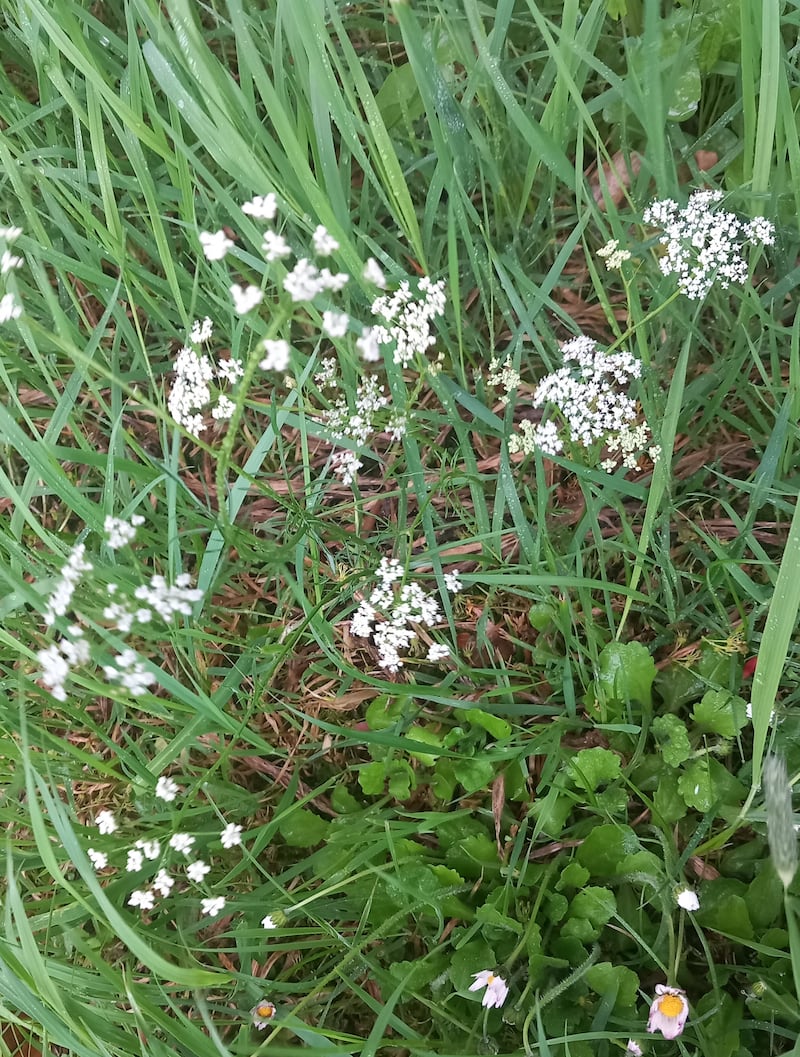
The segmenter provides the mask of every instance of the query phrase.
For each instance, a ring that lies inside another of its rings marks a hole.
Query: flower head
[[[117,828],[117,822],[112,812],[107,810],[102,810],[96,815],[95,822],[101,835],[113,834]]]
[[[276,1007],[272,1002],[266,999],[262,999],[252,1008],[251,1013],[253,1025],[260,1030],[266,1028],[274,1018],[276,1013]]]
[[[671,199],[653,202],[643,214],[644,223],[663,228],[659,241],[664,250],[658,264],[665,275],[676,275],[679,289],[688,297],[697,300],[704,298],[717,281],[724,290],[734,283],[742,285],[748,278],[748,265],[743,253],[747,245],[770,245],[774,240],[774,226],[762,217],[744,224],[733,213],[715,207],[724,196],[719,190],[697,190],[690,197],[687,205],[682,209]]]
[[[169,840],[169,847],[176,851],[188,855],[190,852],[195,842],[195,838],[189,834],[181,833],[174,833]]]
[[[259,304],[260,304],[264,296],[263,292],[257,287],[250,285],[243,287],[239,284],[235,283],[230,286],[230,291],[234,304],[234,310],[238,315],[242,315],[246,314]]]
[[[222,896],[206,898],[201,899],[201,915],[214,917],[218,915],[224,908],[226,904],[226,899]]]
[[[689,1005],[685,994],[682,990],[664,985],[656,985],[656,996],[651,1005],[647,1027],[647,1031],[651,1033],[658,1031],[668,1040],[672,1040],[682,1033],[689,1013]]]
[[[691,912],[697,911],[700,907],[700,903],[697,895],[691,888],[685,887],[676,892],[675,897],[677,905],[682,909]]]
[[[176,798],[180,790],[176,782],[169,777],[161,776],[157,781],[155,791],[155,796],[167,802],[173,802]]]
[[[631,1039],[628,1042],[625,1053],[634,1055],[634,1057],[642,1057],[643,1052],[642,1049],[635,1040]]]
[[[142,525],[145,519],[142,515],[134,514],[129,521],[109,515],[104,519],[104,533],[106,538],[105,542],[109,548],[116,550],[133,541],[136,534],[136,529]]]
[[[148,910],[153,909],[155,902],[155,898],[152,890],[134,890],[128,900],[128,905],[139,908],[143,910]]]
[[[241,844],[242,826],[237,824],[229,823],[222,832],[220,836],[221,842],[224,848],[228,849]]]
[[[223,259],[228,251],[234,248],[234,244],[232,240],[228,238],[222,229],[213,233],[205,232],[200,232],[199,237],[204,254],[207,259],[211,261]]]
[[[108,857],[105,853],[97,851],[93,848],[89,848],[87,854],[95,870],[99,871],[107,867],[108,863]]]
[[[206,864],[203,860],[196,860],[187,866],[186,873],[190,880],[196,883],[201,883],[206,875],[210,872],[211,867]]]
[[[473,992],[485,987],[486,989],[482,999],[482,1005],[487,1008],[502,1007],[507,997],[509,989],[505,981],[490,970],[484,970],[474,974],[474,982],[469,986],[469,991]]]
[[[289,365],[290,357],[290,347],[287,341],[280,339],[264,339],[262,346],[268,355],[259,363],[259,367],[263,370],[268,370],[285,371]]]
[[[258,219],[274,220],[277,210],[277,205],[275,193],[268,193],[267,195],[261,196],[257,196],[242,205],[242,211],[246,214]]]
[[[323,225],[318,225],[315,230],[312,237],[314,252],[317,256],[327,256],[339,249],[339,243],[327,230]]]

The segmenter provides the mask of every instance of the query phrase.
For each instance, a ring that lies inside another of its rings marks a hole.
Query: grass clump
[[[14,1053],[141,1054],[313,1050],[327,1054],[535,1053],[589,1057],[667,1050],[718,1057],[794,1052],[800,973],[791,782],[800,767],[796,710],[798,337],[794,320],[798,141],[793,109],[793,14],[748,3],[404,3],[154,4],[146,0],[89,8],[71,0],[0,2],[6,47],[0,64],[2,463],[0,467],[0,663],[6,856],[0,965],[5,1048]]]

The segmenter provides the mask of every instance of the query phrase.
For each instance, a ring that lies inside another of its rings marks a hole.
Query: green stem
[[[243,375],[239,382],[236,393],[235,407],[221,444],[216,465],[215,479],[218,507],[218,516],[220,527],[223,531],[232,527],[229,510],[226,483],[234,446],[244,411],[246,398],[260,361],[263,357],[263,339],[259,339],[249,351]],[[292,309],[285,306],[278,309],[270,326],[267,338],[273,338],[280,330],[291,315]]]

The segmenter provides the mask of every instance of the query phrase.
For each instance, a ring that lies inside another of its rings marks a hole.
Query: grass
[[[25,311],[0,327],[0,615],[0,709],[6,868],[0,962],[3,1053],[96,1055],[285,1052],[307,1046],[322,1055],[502,1053],[610,1057],[635,1039],[649,1052],[726,1057],[797,1052],[800,963],[795,882],[785,894],[769,856],[760,771],[768,752],[786,757],[790,777],[800,772],[797,631],[798,181],[794,11],[744,0],[659,5],[649,0],[312,2],[83,4],[69,0],[0,0],[0,224],[19,224],[23,267],[2,277]],[[542,377],[561,366],[559,345],[581,333],[631,351],[646,367],[634,392],[662,455],[610,474],[575,446],[551,457],[508,450]],[[369,368],[410,423],[402,442],[349,443],[363,463],[352,486],[332,473],[333,436],[322,415],[340,393],[352,399],[366,370],[353,345],[375,292],[358,276],[373,255],[394,287],[422,275],[447,281],[447,303],[428,356]],[[725,209],[774,221],[777,244],[751,260],[752,281],[690,302],[658,268],[654,233],[640,221],[648,202],[706,186],[725,190]],[[341,244],[328,266],[354,275],[338,302],[355,323],[337,347],[339,390],[317,377],[332,344],[319,333],[325,297],[299,309],[280,296],[259,248],[263,224],[241,213],[242,202],[271,190],[293,247],[323,224]],[[230,423],[211,420],[198,439],[174,423],[167,406],[176,352],[206,314],[214,323],[213,354],[241,359],[248,373]],[[349,624],[385,556],[438,601],[442,618],[420,636],[397,674]],[[127,904],[142,879],[125,871],[126,852],[137,838],[167,840],[188,832],[212,870],[202,885],[187,884],[179,854],[168,860],[178,887],[150,914]],[[112,582],[124,590],[187,571],[204,596],[189,612],[125,638],[103,614]],[[38,654],[77,621],[91,640],[91,662],[75,667],[61,702],[41,684]],[[684,1034],[671,1045],[644,1030],[656,984],[684,989],[691,1008]],[[85,541],[92,565],[64,618],[48,629],[42,614],[74,543]],[[129,695],[103,671],[131,643],[154,681],[142,696]],[[292,339],[291,383],[258,369],[265,337]],[[102,543],[105,516],[146,516],[133,546],[114,552]],[[469,982],[481,969],[494,969],[511,988],[502,1010],[484,1009]],[[243,318],[231,310],[232,281],[265,286],[265,303]],[[204,259],[197,234],[227,228],[236,244],[223,262]],[[608,272],[595,253],[612,237],[634,254],[620,271]],[[509,399],[486,379],[493,357],[520,374]],[[275,1019],[259,1033],[248,1012],[264,997],[276,1004]],[[243,847],[222,848],[218,836],[228,821],[243,825]],[[120,830],[102,837],[93,822],[100,809],[114,810]],[[674,893],[685,884],[699,893],[699,911],[679,910]],[[165,772],[182,787],[172,804],[153,796]],[[426,663],[429,640],[452,645],[450,662]],[[227,897],[217,917],[201,914],[200,898]],[[115,869],[94,870],[88,849],[106,850]],[[458,569],[463,589],[449,593],[444,576]]]

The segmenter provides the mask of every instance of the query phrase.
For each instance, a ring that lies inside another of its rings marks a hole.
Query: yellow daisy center
[[[275,1006],[270,1002],[259,1003],[256,1009],[257,1016],[261,1018],[268,1019],[272,1017],[275,1013]]]
[[[487,978],[487,986],[491,986],[495,979],[495,975],[490,973]]]
[[[683,1001],[679,996],[667,994],[660,998],[658,1005],[659,1013],[665,1016],[671,1018],[677,1017],[683,1011]]]

